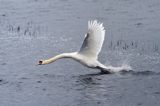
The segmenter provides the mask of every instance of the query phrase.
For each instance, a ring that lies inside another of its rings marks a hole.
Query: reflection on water
[[[121,92],[130,92],[131,88],[135,85],[133,84],[131,87],[127,88],[129,87],[118,88],[116,91],[116,88],[120,83],[116,83],[123,79],[124,81],[122,83],[126,83],[125,80],[129,79],[133,81],[136,80],[134,81],[138,80],[139,81],[147,78],[154,77],[156,74],[157,78],[160,74],[152,71],[138,71],[140,72],[132,71],[126,71],[122,70],[116,77],[115,76],[115,74],[109,74],[95,73],[83,75],[81,75],[77,77],[76,86],[78,93],[79,91],[82,97],[79,100],[78,98],[79,104],[78,104],[79,106],[84,105],[91,105],[95,106],[99,105],[103,105],[105,106],[107,103],[111,104],[112,99],[119,99],[124,97],[123,93]],[[121,78],[117,78],[119,75],[120,75]],[[113,77],[114,75],[115,79],[110,78]],[[147,87],[146,89],[148,89]]]
[[[82,87],[79,91],[81,92],[79,93],[83,96],[79,99],[80,104],[79,102],[79,106],[84,105],[92,105],[94,106],[102,104],[107,98],[106,89],[103,88],[103,84],[101,84],[100,80],[102,79],[95,77],[100,75],[102,74],[97,73],[99,74],[93,74],[83,75],[78,77],[78,85]],[[103,98],[104,97],[106,98]]]

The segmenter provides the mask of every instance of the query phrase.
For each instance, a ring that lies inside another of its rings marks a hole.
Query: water
[[[2,106],[98,106],[159,106],[160,102],[160,54],[159,45],[160,35],[160,5],[160,0],[103,0],[80,0],[82,1],[67,0],[0,0],[0,82],[0,102]],[[133,71],[116,74],[106,75],[99,74],[99,70],[89,69],[72,60],[68,59],[60,60],[52,64],[44,66],[37,66],[37,60],[48,58],[63,52],[70,52],[78,50],[83,42],[84,36],[87,30],[87,20],[96,19],[103,22],[106,29],[106,36],[102,51],[99,56],[99,60],[106,65],[110,66],[123,66],[127,65],[132,67]]]

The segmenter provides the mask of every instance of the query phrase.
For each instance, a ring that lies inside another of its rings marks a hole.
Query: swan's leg
[[[96,68],[101,70],[101,73],[108,74],[110,74],[115,73],[110,69],[108,68],[104,65],[98,61],[97,60],[97,64]]]
[[[101,69],[101,73],[104,74],[112,74],[112,72],[108,70],[105,70]]]
[[[101,70],[101,73],[104,74],[112,74],[113,72],[109,69],[103,68],[99,66],[96,67],[96,68]]]

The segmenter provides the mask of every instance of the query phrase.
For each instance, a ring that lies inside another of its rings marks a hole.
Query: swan
[[[48,64],[54,62],[59,59],[66,58],[70,58],[75,60],[76,61],[77,61],[83,65],[88,67],[91,68],[96,69],[100,69],[102,73],[108,73],[106,74],[114,73],[120,70],[124,70],[123,69],[114,67],[108,67],[104,65],[100,62],[98,60],[98,56],[100,52],[104,41],[105,35],[105,30],[103,26],[103,23],[97,22],[97,20],[93,20],[95,21],[88,21],[88,31],[85,35],[85,38],[81,47],[79,51],[70,53],[63,53],[48,59],[44,60],[40,60],[38,63],[39,65],[43,65]]]

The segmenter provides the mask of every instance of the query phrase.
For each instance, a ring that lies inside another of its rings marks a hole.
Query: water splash
[[[116,73],[118,72],[125,71],[127,72],[133,70],[131,66],[127,64],[123,64],[123,65],[119,67],[115,67],[110,65],[111,66],[107,66],[107,68]]]

